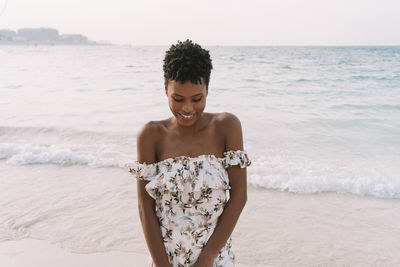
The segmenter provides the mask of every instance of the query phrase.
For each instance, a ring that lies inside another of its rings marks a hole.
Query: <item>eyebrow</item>
[[[174,96],[183,97],[184,99],[184,96],[174,93],[173,94]],[[200,93],[192,96],[190,97],[194,97],[199,96],[204,94]]]

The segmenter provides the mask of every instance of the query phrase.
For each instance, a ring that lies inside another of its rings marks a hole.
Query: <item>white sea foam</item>
[[[249,185],[261,188],[309,194],[331,191],[342,193],[350,193],[360,195],[368,195],[383,198],[400,198],[400,180],[394,172],[384,172],[375,169],[360,166],[361,170],[347,166],[341,166],[334,163],[328,164],[309,160],[269,151],[270,156],[250,154],[252,161],[252,166],[248,169]],[[29,145],[2,143],[0,147],[0,159],[4,159],[8,164],[17,165],[50,164],[54,164],[63,166],[86,165],[93,168],[110,167],[124,168],[125,164],[131,162],[132,158],[126,154],[105,146],[101,148],[81,145],[70,146],[64,145]]]
[[[268,157],[262,156],[257,159],[248,171],[249,175],[249,183],[254,186],[264,188],[290,192],[311,194],[316,193],[327,192],[350,193],[360,195],[366,195],[384,198],[400,198],[400,177],[397,175],[396,166],[391,170],[384,171],[375,169],[371,166],[361,165],[356,163],[350,166],[346,166],[332,163],[328,164],[314,160],[314,164],[306,159],[301,159],[284,155],[278,155],[274,154]]]
[[[109,167],[122,166],[122,163],[118,163],[118,158],[122,158],[122,154],[115,151],[111,151],[107,148],[101,149],[98,153],[88,152],[88,148],[84,146],[76,146],[72,147],[60,145],[51,145],[47,146],[41,145],[29,145],[2,143],[0,145],[0,159],[6,159],[8,163],[17,165],[34,164],[47,164],[70,165],[87,165],[91,167]]]

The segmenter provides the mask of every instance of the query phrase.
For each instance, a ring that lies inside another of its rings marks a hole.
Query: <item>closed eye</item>
[[[184,99],[179,99],[173,98],[174,101],[178,102],[182,102],[183,100]]]
[[[202,97],[201,97],[197,99],[193,99],[192,98],[193,102],[198,102],[202,100]]]

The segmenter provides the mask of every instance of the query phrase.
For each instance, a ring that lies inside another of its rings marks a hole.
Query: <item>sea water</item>
[[[143,251],[139,246],[140,224],[137,217],[135,182],[123,165],[136,160],[136,133],[146,121],[164,119],[171,116],[164,90],[162,67],[164,53],[167,47],[97,46],[0,46],[0,240],[30,237],[52,240],[80,252],[87,252],[132,248]],[[400,199],[400,47],[206,47],[210,52],[213,62],[206,112],[232,112],[242,121],[245,148],[253,162],[248,171],[249,190],[276,190],[307,194],[314,194],[327,191],[388,199]]]

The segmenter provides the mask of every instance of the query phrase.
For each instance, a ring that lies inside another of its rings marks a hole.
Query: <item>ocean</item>
[[[0,196],[0,241],[29,237],[50,240],[81,253],[119,249],[143,251],[140,223],[137,216],[135,180],[123,166],[136,159],[136,133],[146,121],[164,119],[171,116],[164,90],[162,67],[163,56],[168,47],[100,46],[0,46]],[[241,119],[244,137],[244,144],[253,165],[248,168],[249,192],[278,191],[299,194],[320,194],[326,192],[355,195],[363,198],[400,199],[400,47],[294,47],[236,47],[214,46],[205,48],[209,50],[213,61],[206,112],[231,112]]]

